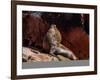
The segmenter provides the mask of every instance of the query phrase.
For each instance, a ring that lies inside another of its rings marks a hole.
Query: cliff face
[[[43,39],[49,27],[47,23],[42,20],[42,18],[37,17],[30,15],[26,15],[28,16],[23,17],[23,46],[35,46],[42,47],[42,45]]]
[[[66,32],[64,32],[61,30],[62,35],[63,33],[62,38],[62,44],[66,46],[67,47],[72,50],[79,59],[88,59],[89,57],[89,37],[85,31],[81,28],[79,27],[75,27],[77,28],[73,28]]]
[[[61,33],[62,37],[62,44],[67,47],[74,52],[76,56],[80,59],[88,59],[89,57],[89,36],[83,28],[81,27],[80,22],[78,24],[79,16],[79,15],[74,17],[71,19],[62,19],[62,21],[61,18],[60,17],[62,16],[57,16],[57,18],[55,15],[55,18],[53,18],[53,22],[51,17],[51,22],[49,23],[46,17],[46,16],[50,17],[49,16],[45,14],[45,17],[44,14],[41,18],[41,16],[39,17],[32,15],[29,14],[23,17],[23,43],[24,48],[25,47],[31,47],[38,48],[41,52],[45,52],[48,53],[49,51],[48,43],[44,40],[44,38],[46,34],[47,30],[48,31],[50,24],[52,24],[52,22],[56,23],[57,27]],[[74,24],[68,25],[67,26],[67,22],[73,23],[74,22]],[[76,23],[76,25],[74,21],[76,20],[77,20]],[[63,24],[66,23],[66,25]],[[57,15],[59,14],[55,14]],[[78,20],[77,19],[78,16]],[[58,23],[56,22],[58,21]],[[61,21],[59,21],[60,20],[61,20]]]

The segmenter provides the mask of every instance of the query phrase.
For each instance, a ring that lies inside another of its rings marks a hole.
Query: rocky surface
[[[40,52],[37,50],[26,47],[23,47],[23,51],[22,56],[23,62],[32,62],[41,61],[45,62],[50,61],[68,61],[71,60],[61,55],[53,56],[49,54]]]

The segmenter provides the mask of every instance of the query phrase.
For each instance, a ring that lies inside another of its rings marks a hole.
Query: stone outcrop
[[[23,49],[22,58],[23,62],[35,62],[40,61],[44,62],[53,61],[69,61],[71,60],[61,55],[53,56],[49,54],[40,52],[40,51],[30,48],[26,47],[23,47]]]

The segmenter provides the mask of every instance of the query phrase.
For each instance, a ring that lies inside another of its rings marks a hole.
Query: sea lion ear
[[[57,25],[53,24],[54,27],[57,27],[55,26]]]
[[[53,24],[50,26],[56,28],[56,26],[57,25]]]
[[[55,29],[56,27],[56,25],[54,24]]]

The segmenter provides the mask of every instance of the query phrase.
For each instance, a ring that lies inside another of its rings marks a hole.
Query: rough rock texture
[[[23,62],[33,62],[40,61],[44,62],[51,61],[69,61],[69,59],[61,55],[58,55],[55,57],[49,54],[40,52],[36,50],[30,48],[24,47],[23,46],[23,51],[22,56]]]
[[[35,46],[42,47],[42,44],[44,36],[46,33],[48,29],[49,28],[47,23],[45,22],[40,18],[35,16],[30,15],[26,15],[28,16],[23,17],[23,46],[32,46],[30,45]]]
[[[68,31],[64,32],[61,30],[60,29],[61,33],[62,35],[63,33],[62,38],[62,44],[64,45],[73,51],[78,58],[79,59],[88,59],[89,57],[89,37],[85,31],[80,27],[75,27],[77,28],[73,28]]]

